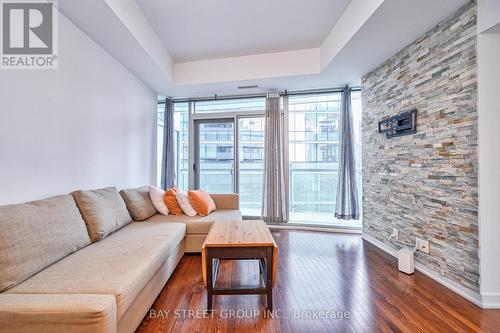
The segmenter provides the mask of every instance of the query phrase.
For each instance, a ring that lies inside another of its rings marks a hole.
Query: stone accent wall
[[[362,79],[363,125],[363,232],[387,244],[393,227],[399,228],[401,240],[414,243],[416,236],[430,241],[430,256],[417,251],[416,260],[434,271],[475,291],[479,290],[478,230],[478,208],[477,105],[476,30],[476,3],[473,1],[395,55]],[[416,134],[388,139],[378,132],[378,122],[387,116],[414,109],[418,109],[417,120],[418,128]],[[390,241],[392,247],[399,248],[396,243]]]

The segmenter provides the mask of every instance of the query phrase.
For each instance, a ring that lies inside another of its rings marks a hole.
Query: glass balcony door
[[[210,193],[240,193],[240,207],[243,215],[257,217],[261,215],[263,180],[264,136],[264,116],[235,116],[231,118],[195,119],[194,124],[195,142],[193,170],[194,174],[195,188],[200,188]]]
[[[195,179],[195,187],[202,189],[210,193],[235,193],[235,128],[234,119],[205,119],[195,121],[195,161],[193,168]]]

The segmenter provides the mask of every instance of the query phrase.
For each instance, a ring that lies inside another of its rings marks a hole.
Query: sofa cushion
[[[166,191],[164,197],[164,201],[169,211],[169,214],[178,215],[182,215],[183,213],[182,209],[178,203],[176,196],[177,191],[179,190],[176,188],[172,188],[167,190]]]
[[[163,198],[164,198],[165,192],[164,190],[150,185],[149,190],[149,194],[153,205],[157,211],[159,213],[163,215],[168,215],[169,213],[168,207],[167,207]]]
[[[122,190],[120,193],[133,220],[138,221],[142,221],[152,216],[157,213],[157,211],[152,202],[149,193],[149,186],[144,186],[142,187]]]
[[[193,234],[207,234],[211,226],[214,221],[225,220],[241,220],[242,218],[241,212],[238,210],[218,210],[213,212],[207,216],[199,216],[199,215],[191,217],[184,214],[180,215],[170,215],[166,216],[159,214],[157,214],[145,221],[147,222],[161,222],[184,223],[186,224],[186,234],[190,235]]]
[[[71,253],[91,243],[85,224],[76,206],[74,199],[69,195],[62,195],[46,199],[22,204],[9,205],[0,207],[0,292],[16,285],[43,269]]]
[[[197,215],[197,211],[194,208],[189,200],[187,192],[183,191],[179,191],[177,192],[176,193],[176,199],[184,214],[192,217]]]
[[[0,297],[0,333],[55,333],[59,332],[70,333],[83,333],[87,332],[98,333],[104,333],[117,332],[116,313],[116,299],[111,295],[47,295],[41,294],[19,295],[2,293]]]
[[[170,255],[174,254],[185,236],[185,225],[172,223],[153,223],[133,222],[115,233],[98,242],[84,248],[70,255],[6,292],[10,294],[105,294],[115,295],[117,306],[117,322],[146,285]]]
[[[192,190],[188,191],[188,195],[189,199],[197,213],[202,216],[206,216],[217,209],[214,201],[208,193],[200,189],[198,190]]]
[[[225,194],[215,194],[211,193],[210,196],[213,200],[216,206],[217,210],[238,210],[239,208],[239,195],[235,193]]]
[[[92,241],[98,241],[126,225],[132,222],[130,215],[123,200],[114,186],[102,189],[94,190],[84,190],[76,191],[72,193],[79,209],[87,226],[88,231]]]

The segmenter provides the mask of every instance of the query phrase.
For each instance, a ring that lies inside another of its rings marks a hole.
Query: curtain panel
[[[175,166],[174,143],[174,118],[173,101],[169,98],[165,99],[164,122],[163,149],[163,153],[161,171],[161,187],[164,189],[172,188],[175,184]]]
[[[288,221],[288,196],[286,192],[287,170],[287,164],[285,150],[285,131],[284,120],[280,108],[280,98],[279,93],[269,93],[266,99],[265,124],[264,173],[262,216],[263,220],[269,223],[282,223]],[[284,107],[288,104],[284,100]]]
[[[339,135],[340,144],[339,151],[339,164],[335,216],[336,218],[346,220],[359,219],[359,207],[356,174],[356,164],[354,150],[354,135],[350,88],[346,86],[342,91],[341,100]]]

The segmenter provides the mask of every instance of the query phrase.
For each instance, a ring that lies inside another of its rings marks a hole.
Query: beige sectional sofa
[[[213,221],[221,219],[241,219],[238,196],[234,194],[211,195],[218,209],[208,216],[164,216],[156,213],[146,193],[147,187],[122,191],[120,196],[115,188],[77,192],[28,203],[0,207],[0,332],[133,332],[146,314],[185,252],[199,252],[204,239]]]
[[[153,222],[165,222],[184,223],[186,226],[185,252],[190,253],[200,253],[202,245],[213,222],[219,220],[241,220],[242,216],[239,210],[239,198],[237,194],[210,194],[216,204],[217,210],[204,217],[198,215],[193,217],[185,215],[176,216],[174,215],[169,215],[165,216],[160,214],[156,214],[144,221]]]

